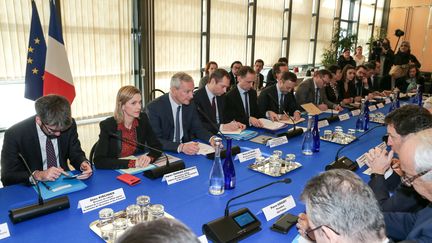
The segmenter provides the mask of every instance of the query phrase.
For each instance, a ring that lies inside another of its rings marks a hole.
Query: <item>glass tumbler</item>
[[[103,209],[99,211],[99,222],[98,226],[101,233],[101,238],[105,241],[110,242],[113,238],[113,225],[114,213],[113,209],[109,208],[103,208]]]
[[[136,203],[141,209],[141,222],[145,222],[149,220],[148,217],[148,208],[150,204],[150,197],[145,195],[141,195],[143,196],[138,196],[136,199]]]

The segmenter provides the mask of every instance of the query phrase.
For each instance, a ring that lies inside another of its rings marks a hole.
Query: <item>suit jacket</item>
[[[338,88],[336,83],[336,93],[335,90],[331,87],[330,83],[329,85],[325,86],[325,90],[326,94],[328,100],[336,104],[340,102],[341,100],[339,96],[339,93]]]
[[[236,78],[232,72],[232,71],[229,72],[230,78],[230,84],[231,88],[232,88],[237,85],[237,81],[238,82]]]
[[[198,114],[203,125],[205,129],[209,131],[213,134],[218,134],[218,129],[217,129],[223,120],[223,116],[224,110],[223,112],[225,96],[224,95],[220,96],[216,96],[217,107],[219,115],[219,123],[217,123],[216,117],[212,110],[211,104],[206,91],[205,87],[199,89],[195,92],[193,101],[198,109],[199,108]],[[204,112],[205,116],[202,114]]]
[[[40,144],[35,121],[35,115],[14,125],[5,132],[3,146],[1,156],[1,179],[4,186],[6,186],[21,183],[29,184],[29,173],[26,168],[25,165],[18,156],[20,152],[27,162],[32,172],[36,170],[43,170],[42,156],[40,148]],[[69,170],[67,163],[68,158],[71,164],[75,169],[79,169],[82,162],[87,160],[85,154],[82,150],[78,138],[76,122],[73,120],[72,125],[69,129],[61,133],[61,135],[57,138],[59,157],[59,165],[65,170]]]
[[[373,88],[372,83],[370,79],[368,79],[368,88],[365,88],[364,84],[363,84],[362,80],[356,80],[355,87],[356,85],[356,96],[360,96],[363,97],[367,95],[372,92],[373,92]]]
[[[258,73],[257,78],[257,80],[258,84],[254,86],[258,87],[259,90],[262,89],[264,81],[264,76],[260,73]]]
[[[224,110],[224,118],[223,123],[227,123],[235,120],[249,126],[249,117],[247,117],[245,111],[241,97],[237,86],[233,87],[226,95]],[[260,113],[258,108],[257,99],[257,92],[250,88],[248,98],[249,96],[249,102],[250,116],[257,118],[264,117]]]
[[[386,228],[387,236],[392,239],[396,241],[403,240],[410,240],[413,242],[423,243],[427,243],[432,242],[432,204],[429,204],[428,206],[421,210],[415,213],[393,212],[384,213],[384,217]]]
[[[116,134],[120,137],[122,137],[121,131],[117,130],[117,122],[112,116],[99,123],[100,129],[99,139],[95,151],[94,162],[97,169],[123,169],[128,168],[129,159],[118,159],[121,153],[122,141],[114,136],[110,135],[110,133]],[[154,133],[147,116],[145,113],[141,113],[138,121],[138,125],[136,128],[136,141],[143,144],[146,144],[151,147],[162,150],[162,145],[159,141]],[[155,150],[150,150],[148,155],[156,159],[162,154]],[[138,145],[134,153],[135,154],[141,154],[149,150]]]
[[[277,81],[273,73],[273,71],[274,70],[270,69],[267,74],[266,83],[266,87],[268,87],[272,85],[277,83]]]
[[[315,105],[323,104],[321,103],[325,104],[330,107],[328,108],[332,108],[338,104],[336,104],[328,100],[326,94],[325,87],[321,88],[320,88],[319,92],[320,92],[318,104],[316,104],[315,99],[315,92],[316,92],[314,83],[313,78],[309,78],[302,81],[297,88],[295,96],[297,101],[299,105],[302,105],[308,103],[314,103]]]
[[[278,114],[279,114],[279,103],[277,89],[276,84],[269,87],[267,87],[263,90],[261,92],[258,98],[258,106],[261,114],[264,114],[268,111],[272,111]],[[289,115],[293,115],[296,110],[297,110],[301,111],[302,109],[297,103],[297,102],[293,93],[291,92],[290,92],[286,94],[284,101],[283,110],[289,114]]]
[[[356,97],[356,87],[353,81],[350,81],[348,84],[348,95],[345,95],[344,82],[345,81],[341,80],[339,81],[338,82],[338,87],[339,95],[339,99],[342,100],[346,98],[352,98]]]
[[[343,55],[340,55],[337,61],[338,66],[342,69],[341,70],[347,65],[349,64],[350,65],[354,67],[356,67],[356,63],[353,58],[354,57],[350,56],[349,60],[346,60]]]
[[[177,149],[180,144],[179,142],[173,142],[174,136],[174,130],[175,126],[171,106],[169,99],[169,93],[167,93],[154,100],[147,105],[146,109],[150,122],[152,128],[162,145],[164,150],[173,151],[177,152]],[[182,105],[182,117],[183,135],[182,142],[185,143],[190,141],[195,138],[208,142],[213,135],[203,127],[198,115],[194,102],[193,101],[188,105]]]

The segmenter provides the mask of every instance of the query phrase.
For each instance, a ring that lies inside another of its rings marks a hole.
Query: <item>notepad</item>
[[[63,174],[55,181],[49,181],[43,182],[50,188],[49,190],[39,182],[39,185],[43,199],[48,199],[73,192],[81,190],[87,187],[85,183],[80,180],[76,179],[70,179],[64,180],[65,176]],[[33,186],[34,189],[37,193],[37,189],[36,186]],[[69,174],[72,175],[71,171]]]
[[[270,130],[277,130],[287,126],[287,124],[280,122],[274,121],[274,122],[268,119],[262,118],[258,119],[262,122],[263,126],[263,128]]]

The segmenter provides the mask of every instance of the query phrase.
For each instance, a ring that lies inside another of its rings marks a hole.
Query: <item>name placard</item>
[[[322,120],[318,122],[318,128],[320,128],[324,127],[329,126],[329,123],[327,119],[323,120]]]
[[[271,148],[284,144],[288,143],[288,140],[286,136],[282,136],[280,137],[274,138],[267,141],[267,146],[269,146]]]
[[[350,118],[349,113],[344,113],[346,114],[342,114],[338,116],[340,121],[348,120]]]
[[[385,104],[387,104],[391,103],[391,99],[389,98],[385,98]]]
[[[259,148],[257,148],[252,150],[251,150],[240,153],[237,156],[240,162],[241,163],[242,163],[251,159],[253,159],[257,157],[261,156],[261,152]]]
[[[369,111],[374,111],[378,108],[374,105],[372,105],[368,107],[369,109]]]
[[[262,209],[263,212],[267,221],[268,221],[284,213],[290,209],[295,207],[296,205],[294,200],[292,196],[291,195],[270,205]]]
[[[375,147],[378,148],[379,148],[383,150],[387,148],[387,144],[384,142],[382,142]]]
[[[0,239],[2,239],[10,237],[10,234],[7,223],[3,223],[1,224],[0,225]]]
[[[363,154],[359,157],[356,159],[357,164],[358,162],[359,168],[361,168],[365,165],[367,160],[366,153]]]
[[[358,116],[359,115],[361,111],[358,109],[351,111],[352,116]]]
[[[167,184],[169,185],[195,177],[199,175],[196,165],[192,167],[186,168],[185,169],[174,172],[164,175],[164,178],[163,176],[162,181],[166,180]]]
[[[384,108],[384,104],[382,103],[378,103],[377,106],[379,109]]]
[[[86,213],[99,208],[109,205],[122,200],[126,199],[124,192],[122,188],[120,188],[115,190],[101,194],[88,198],[79,201],[78,204],[78,208],[82,208],[82,213]]]

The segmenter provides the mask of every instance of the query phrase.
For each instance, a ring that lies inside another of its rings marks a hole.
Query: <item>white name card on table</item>
[[[361,168],[365,165],[367,160],[366,153],[363,154],[359,157],[356,159],[357,164],[358,162],[359,168]]]
[[[178,182],[182,181],[198,176],[199,174],[196,166],[191,167],[181,170],[177,171],[164,175],[164,178],[163,176],[162,181],[165,181],[166,179],[167,185],[169,185],[174,184]]]
[[[251,150],[247,151],[237,154],[237,158],[239,159],[240,163],[242,163],[251,159],[253,159],[257,157],[261,156],[262,153],[261,152],[259,148],[258,148]]]
[[[206,235],[200,235],[202,236],[198,237],[198,239],[200,242],[201,243],[208,243],[208,241],[206,237]]]
[[[373,111],[377,110],[377,107],[374,105],[372,105],[368,107],[369,109],[369,111]]]
[[[344,113],[346,114],[342,114],[338,116],[340,121],[348,120],[350,118],[349,113]]]
[[[389,98],[385,98],[385,104],[387,104],[391,103],[391,99]]]
[[[382,103],[378,103],[377,105],[378,109],[384,108],[384,104]]]
[[[361,111],[358,109],[351,111],[353,117],[354,116],[358,116],[359,115]]]
[[[0,239],[2,239],[10,237],[10,234],[7,223],[2,223],[4,224],[0,224]]]
[[[269,146],[271,148],[284,144],[287,144],[288,142],[288,140],[286,136],[282,136],[280,137],[274,138],[267,141],[267,146]]]
[[[379,148],[383,150],[387,148],[387,144],[384,142],[382,142],[375,147],[378,148]]]
[[[78,204],[78,208],[82,208],[82,213],[86,213],[99,208],[109,205],[122,200],[126,199],[124,192],[122,188],[120,188],[115,190],[104,193],[88,198],[79,201]]]
[[[323,120],[322,120],[318,122],[318,128],[322,128],[330,125],[329,124],[329,123],[327,119]]]
[[[267,221],[268,221],[284,213],[290,209],[295,207],[296,205],[294,200],[292,196],[291,195],[270,205],[262,209],[263,212]]]

